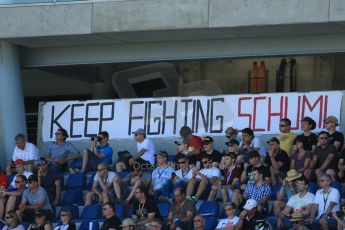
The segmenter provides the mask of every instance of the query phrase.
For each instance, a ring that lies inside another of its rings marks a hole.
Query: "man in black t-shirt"
[[[38,169],[38,174],[39,186],[42,186],[47,192],[49,199],[49,200],[53,206],[57,206],[59,204],[59,200],[61,191],[61,183],[59,174],[54,170],[49,169],[48,164],[49,163],[42,158],[38,161],[39,171]]]
[[[264,162],[264,163],[267,167],[275,169],[273,171],[287,172],[290,168],[290,159],[285,151],[280,148],[280,141],[275,136],[268,141],[266,142],[269,146],[269,151],[266,156]]]
[[[105,218],[105,220],[100,230],[121,230],[122,228],[120,225],[122,224],[121,220],[115,214],[114,210],[114,206],[112,203],[108,202],[107,202],[103,204],[103,214]]]
[[[202,156],[206,154],[210,155],[210,158],[211,156],[213,166],[218,166],[222,159],[222,154],[218,151],[214,149],[213,137],[207,136],[203,138],[203,145],[204,149],[201,153],[200,156]]]
[[[328,144],[332,144],[336,147],[336,151],[339,152],[340,152],[343,146],[344,142],[344,135],[340,132],[336,131],[336,127],[339,126],[338,120],[337,118],[333,116],[328,116],[325,122],[325,124],[326,128],[329,134]]]
[[[240,219],[236,225],[235,229],[237,230],[244,229],[248,230],[263,229],[269,229],[266,223],[266,218],[264,214],[258,211],[257,210],[257,203],[256,201],[252,199],[248,199],[245,204],[243,208],[244,209],[240,214]]]
[[[132,217],[133,219],[136,223],[137,227],[142,227],[147,223],[151,222],[154,218],[160,218],[160,215],[157,207],[153,199],[147,199],[147,195],[146,194],[147,188],[144,186],[139,186],[135,191],[135,196],[136,200],[133,205],[133,212]]]

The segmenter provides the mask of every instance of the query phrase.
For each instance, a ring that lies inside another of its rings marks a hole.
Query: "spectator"
[[[76,224],[71,222],[72,216],[71,212],[69,210],[63,209],[62,209],[60,213],[60,219],[61,223],[57,225],[54,229],[55,230],[76,230]]]
[[[20,159],[18,159],[14,162],[16,166],[16,169],[17,173],[14,177],[9,187],[10,188],[16,188],[16,186],[17,186],[15,182],[18,175],[24,175],[27,179],[31,174],[32,176],[32,173],[25,170],[24,165],[23,166],[24,162],[24,161]]]
[[[195,216],[193,221],[194,223],[194,230],[205,230],[205,220],[203,216],[199,214]]]
[[[228,127],[225,132],[226,136],[225,136],[227,139],[229,141],[233,139],[237,140],[238,142],[238,144],[241,140],[241,139],[238,135],[238,130],[232,127]]]
[[[213,166],[217,167],[221,161],[222,157],[221,153],[218,151],[214,149],[213,137],[207,136],[203,138],[203,146],[204,150],[201,153],[201,155],[207,154],[210,155],[213,163]]]
[[[312,152],[311,154],[310,150],[306,150],[306,146],[308,145],[308,141],[306,137],[302,135],[301,135],[297,137],[296,137],[295,141],[296,145],[296,152],[291,155],[291,162],[290,169],[294,169],[298,172],[299,172],[303,173],[305,170],[310,168],[311,161],[312,157]],[[316,146],[312,147],[315,148],[315,147]]]
[[[183,155],[178,158],[178,164],[180,168],[179,170],[175,171],[175,174],[172,174],[172,181],[174,185],[174,188],[181,187],[186,188],[187,185],[190,180],[192,179],[193,175],[193,170],[190,169],[189,165],[189,161],[187,156]]]
[[[66,130],[61,128],[57,130],[55,134],[56,142],[51,142],[48,146],[46,156],[46,160],[52,163],[50,167],[55,171],[62,171],[66,169],[70,166],[73,160],[80,158],[80,154],[79,150],[74,147],[70,142],[66,142],[66,140],[69,136]]]
[[[246,128],[242,130],[242,140],[240,144],[240,150],[243,154],[244,160],[245,163],[249,162],[249,153],[254,150],[258,152],[262,161],[263,161],[266,155],[266,151],[264,146],[260,138],[256,136],[254,136],[254,134],[253,130],[249,128]]]
[[[225,143],[225,144],[227,147],[223,154],[231,152],[235,153],[236,157],[235,165],[239,165],[244,163],[244,157],[240,149],[239,144],[240,142],[236,139],[232,139]],[[222,161],[219,167],[221,168],[223,163]]]
[[[47,223],[47,212],[44,210],[39,209],[34,212],[34,217],[35,223],[30,225],[28,229],[29,230],[43,230],[41,229],[48,230],[52,230],[52,225],[49,223]]]
[[[296,212],[297,213],[293,213],[291,216],[290,223],[291,221],[293,223],[293,227],[290,229],[295,230],[309,230],[309,228],[307,228],[304,224],[304,219],[300,212]]]
[[[52,208],[46,191],[40,186],[38,186],[38,177],[35,175],[31,175],[28,179],[28,189],[24,190],[23,195],[21,202],[19,206],[19,212],[24,220],[27,221],[33,221],[35,216],[40,213],[40,215],[43,211],[45,214],[45,219],[51,219],[53,216]],[[35,210],[39,210],[37,209],[41,209],[39,213],[35,213]]]
[[[289,198],[287,203],[285,207],[282,211],[278,213],[274,213],[276,216],[269,217],[268,220],[272,225],[274,227],[289,229],[293,224],[288,218],[293,216],[296,212],[301,214],[304,219],[310,217],[312,204],[314,200],[314,196],[312,193],[308,192],[308,188],[309,180],[303,176],[297,179],[297,184],[298,194],[294,195]]]
[[[129,161],[130,164],[134,163],[134,161],[139,161],[142,165],[147,164],[149,164],[146,166],[154,166],[155,162],[155,158],[154,156],[155,152],[155,148],[154,144],[151,139],[146,138],[146,135],[145,130],[140,128],[141,129],[136,129],[138,130],[133,133],[134,137],[137,142],[137,154],[132,158]]]
[[[164,227],[163,226],[160,220],[156,219],[153,220],[149,222],[150,223],[145,224],[145,229],[148,230],[160,230]]]
[[[339,211],[340,194],[338,190],[333,188],[330,186],[332,181],[331,176],[325,173],[319,180],[319,184],[321,188],[316,192],[311,211],[311,216],[308,220],[309,223],[312,223],[312,229],[319,229],[320,227],[324,230],[335,228],[337,227],[337,221],[333,218],[327,217],[333,212]],[[317,212],[317,217],[316,215]]]
[[[280,147],[280,142],[276,137],[272,137],[267,143],[269,146],[269,150],[264,161],[264,164],[270,168],[272,177],[277,175],[280,172],[286,173],[289,169],[290,165],[290,159],[286,152],[282,149]]]
[[[235,188],[237,188],[240,182],[240,177],[242,172],[242,168],[238,165],[235,165],[236,156],[234,153],[230,152],[224,155],[224,159],[225,165],[224,169],[221,172],[222,177],[220,185],[213,185],[210,193],[209,196],[208,200],[212,201],[216,198],[218,197],[222,197],[223,202],[227,204],[228,200],[232,198],[232,193]]]
[[[341,132],[337,131],[336,132],[336,127],[339,126],[339,123],[337,118],[333,116],[328,116],[325,122],[325,125],[329,135],[329,144],[331,144],[335,146],[336,150],[336,152],[340,152],[343,146],[344,142],[344,136]]]
[[[120,225],[122,224],[120,218],[115,215],[114,206],[113,204],[109,202],[105,202],[103,205],[103,215],[105,218],[105,220],[100,230],[119,229],[121,229]]]
[[[337,170],[338,166],[336,154],[336,149],[334,145],[328,143],[329,135],[326,131],[321,131],[318,135],[319,146],[316,147],[314,153],[313,158],[311,164],[311,169],[315,169],[315,174],[318,176],[322,174],[322,172],[324,172],[329,169],[334,171],[337,175]],[[310,170],[306,170],[305,174],[310,177]]]
[[[285,201],[289,199],[292,196],[297,194],[298,193],[296,181],[303,175],[295,170],[293,169],[287,172],[287,176],[283,181],[283,183],[278,192],[277,196],[277,200],[274,201],[274,215],[279,216],[281,212],[281,210],[285,208],[286,203]]]
[[[263,179],[263,173],[261,169],[256,167],[253,171],[253,177],[255,184],[251,184],[247,186],[243,194],[243,198],[246,200],[249,199],[253,199],[257,202],[258,210],[263,211],[267,209],[267,207],[266,207],[268,199],[271,194],[271,188]]]
[[[112,163],[112,159],[113,151],[112,147],[108,144],[109,138],[109,134],[105,131],[100,131],[97,137],[93,137],[92,142],[91,150],[87,149],[86,148],[83,152],[83,159],[82,166],[81,170],[75,169],[70,168],[71,173],[74,173],[76,171],[84,173],[84,172],[91,171],[96,171],[99,163],[103,162],[107,166]],[[99,142],[99,145],[96,144]]]
[[[180,143],[182,144],[178,146],[178,153],[187,155],[189,158],[189,163],[200,168],[200,163],[197,164],[198,161],[200,161],[200,154],[203,149],[203,146],[202,139],[198,136],[192,134],[192,130],[187,126],[183,126],[180,130],[180,134],[183,139],[183,143]]]
[[[168,153],[164,151],[160,151],[155,154],[157,163],[157,167],[152,173],[153,188],[155,200],[157,201],[159,197],[160,198],[164,200],[166,200],[169,194],[169,188],[170,190],[169,181],[170,180],[173,172],[174,172],[174,168],[171,168],[173,167],[167,165],[167,161]]]
[[[338,212],[332,212],[333,219],[334,217],[337,221],[338,230],[341,230],[345,228],[345,214],[344,216],[345,210],[345,206],[343,203],[342,208],[342,210]]]
[[[95,202],[104,203],[115,200],[115,193],[119,200],[120,198],[121,200],[121,192],[120,187],[115,187],[115,191],[113,186],[114,180],[118,177],[115,172],[109,171],[108,170],[107,165],[102,162],[98,164],[97,168],[97,172],[94,177],[92,188],[92,189],[89,193],[88,191],[85,201],[85,205],[89,205],[90,204],[94,201]]]
[[[301,137],[306,140],[305,141],[304,146],[305,150],[310,151],[314,151],[315,148],[317,144],[317,135],[311,132],[312,129],[313,131],[316,127],[316,123],[312,118],[308,117],[304,117],[302,121],[301,128],[303,132],[301,135],[300,135],[296,137]],[[296,139],[295,142],[296,144]]]
[[[227,218],[219,220],[216,230],[230,229],[234,229],[239,220],[239,217],[236,216],[237,208],[236,204],[234,203],[226,203],[224,207],[224,210],[225,208]]]
[[[280,146],[288,155],[289,157],[292,153],[292,149],[293,145],[295,139],[298,135],[294,133],[291,133],[291,120],[287,118],[284,118],[280,120],[279,129],[281,133],[278,137],[278,138],[280,142]]]
[[[24,165],[26,165],[29,172],[33,172],[33,167],[34,161],[38,160],[39,156],[39,151],[37,147],[33,144],[29,142],[27,142],[25,137],[24,134],[19,133],[15,137],[15,141],[16,145],[13,152],[12,161],[7,165],[6,170],[6,174],[8,175],[12,175],[14,170],[15,166],[14,162],[19,159],[23,160]]]
[[[248,199],[245,204],[243,208],[244,209],[240,214],[240,219],[237,224],[235,229],[238,230],[246,229],[247,230],[253,230],[257,229],[256,226],[264,226],[265,224],[265,215],[261,212],[257,210],[257,202],[253,199]]]
[[[16,188],[11,188],[7,190],[0,190],[0,218],[4,217],[3,216],[5,206],[5,202],[6,204],[6,212],[13,210],[16,210],[22,198],[22,195],[26,187],[27,179],[24,175],[17,175],[16,179],[15,180]],[[7,203],[6,203],[6,196],[8,196]]]
[[[125,203],[129,203],[132,199],[134,197],[135,191],[140,185],[144,185],[146,187],[150,187],[152,182],[151,179],[152,175],[148,172],[143,170],[140,163],[139,162],[135,162],[131,165],[130,166],[130,170],[131,172],[122,180],[120,182],[123,186],[127,184],[130,184],[124,188],[130,189],[129,195],[125,201]]]
[[[221,174],[219,169],[215,167],[212,166],[212,160],[210,156],[208,155],[203,155],[202,158],[202,163],[204,167],[204,168],[199,171],[195,169],[193,172],[193,177],[189,182],[187,188],[187,198],[191,199],[195,201],[196,201],[203,195],[207,197],[208,196],[207,192],[210,191],[210,190],[212,186],[217,184],[220,180]],[[193,192],[197,188],[195,196],[192,196]]]
[[[59,174],[55,171],[51,170],[48,166],[48,162],[43,158],[38,161],[39,171],[38,169],[38,174],[39,186],[41,186],[47,191],[50,203],[54,206],[57,206],[59,203],[61,191],[61,183]]]
[[[244,168],[242,173],[241,176],[241,189],[244,190],[247,184],[248,185],[254,183],[253,177],[252,175],[254,168],[260,168],[263,173],[265,182],[269,184],[273,183],[272,182],[271,177],[271,173],[269,168],[261,164],[260,160],[260,156],[258,152],[254,150],[254,151],[249,152],[249,164],[247,163],[244,164]]]
[[[132,217],[135,222],[138,229],[143,229],[146,223],[150,223],[154,218],[160,218],[160,214],[155,203],[152,199],[148,199],[146,194],[147,188],[143,186],[141,186],[135,190],[135,194],[136,202],[134,202],[133,208],[133,212]]]
[[[15,211],[11,210],[13,211],[7,211],[5,217],[6,225],[1,229],[4,230],[25,230],[24,226],[22,224],[21,226],[21,221],[19,216],[17,215]]]
[[[343,180],[345,176],[345,147],[340,154],[340,158],[338,162],[338,178],[341,180]]]
[[[174,192],[174,195],[175,201],[171,206],[169,210],[168,219],[167,223],[170,227],[171,230],[176,229],[191,229],[193,225],[193,219],[195,212],[195,206],[193,202],[187,199],[186,198],[183,188],[176,188]]]
[[[123,220],[121,225],[119,226],[122,227],[122,230],[135,230],[135,224],[132,218],[127,218]]]

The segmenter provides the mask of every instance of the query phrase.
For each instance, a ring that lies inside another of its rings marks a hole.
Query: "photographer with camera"
[[[337,229],[340,230],[344,230],[345,228],[345,204],[342,205],[342,209],[341,211],[333,212],[332,213],[332,217],[336,219],[337,221]]]
[[[92,143],[91,147],[91,151],[90,149],[85,149],[83,152],[83,159],[82,166],[81,170],[77,169],[74,169],[70,168],[70,173],[80,172],[84,173],[88,171],[96,171],[97,169],[97,165],[102,162],[108,165],[112,163],[112,159],[113,151],[112,147],[110,146],[108,142],[109,138],[109,134],[105,131],[101,131],[97,136],[91,138]],[[96,144],[99,143],[99,145]]]

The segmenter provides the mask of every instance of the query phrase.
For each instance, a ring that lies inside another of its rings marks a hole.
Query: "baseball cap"
[[[257,202],[253,199],[248,199],[245,204],[243,208],[244,209],[248,210],[252,210],[252,209],[257,207]]]
[[[123,220],[121,225],[120,226],[120,227],[124,227],[135,226],[134,222],[132,218],[127,218]]]
[[[38,166],[46,165],[48,162],[44,159],[46,158],[41,158],[39,159],[37,165],[38,163]]]
[[[339,125],[338,120],[335,116],[328,116],[326,120],[326,122],[334,122],[336,125],[337,127]]]
[[[24,163],[25,162],[21,159],[17,159],[14,163],[16,165],[23,165]]]
[[[202,141],[204,145],[205,144],[213,143],[213,138],[209,136],[205,136],[207,137],[204,137]]]
[[[140,128],[138,128],[135,132],[131,133],[136,135],[140,134],[145,135],[146,134],[144,129]]]
[[[230,144],[234,144],[239,145],[239,141],[236,139],[234,138],[225,143],[225,145],[229,146]]]
[[[280,144],[280,142],[278,138],[274,137],[273,137],[268,141],[267,142],[268,144],[272,142],[274,142]]]
[[[36,181],[37,183],[38,179],[37,175],[32,174],[32,176],[31,174],[28,178],[28,181]]]
[[[160,156],[167,157],[168,155],[166,151],[160,151],[155,154],[153,155],[158,156],[159,155]]]
[[[229,156],[234,159],[238,157],[237,156],[236,153],[232,152],[227,152],[223,155],[225,156]]]

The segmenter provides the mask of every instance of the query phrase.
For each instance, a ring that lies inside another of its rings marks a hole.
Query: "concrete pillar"
[[[15,144],[14,138],[16,134],[21,133],[27,135],[23,92],[22,88],[20,60],[18,47],[2,41],[0,41],[0,154],[0,162],[3,167],[11,158]]]
[[[115,92],[113,87],[111,78],[113,73],[112,65],[106,64],[100,66],[99,73],[99,79],[103,82],[94,83],[92,87],[92,98],[95,99],[113,99],[115,96],[114,92]]]

